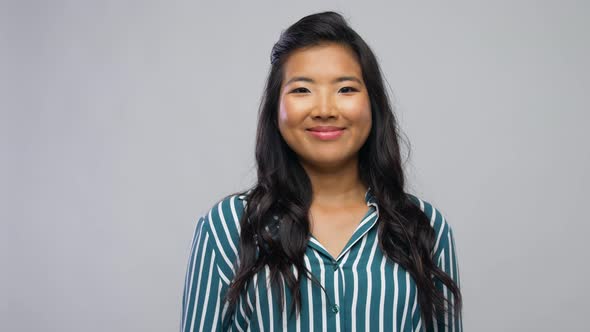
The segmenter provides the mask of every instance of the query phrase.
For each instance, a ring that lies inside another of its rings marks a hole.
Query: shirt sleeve
[[[456,252],[456,248],[452,229],[440,212],[436,211],[437,215],[436,218],[442,219],[441,225],[437,235],[438,241],[438,248],[434,257],[437,266],[441,269],[453,279],[460,289],[460,281],[458,263]],[[442,332],[459,332],[463,331],[462,317],[460,312],[458,317],[453,317],[454,310],[452,306],[448,313],[434,318],[434,324],[437,325],[437,331]],[[455,304],[455,299],[452,292],[438,279],[434,281],[437,288],[442,291],[446,299],[450,299],[451,303]]]
[[[182,310],[180,332],[207,331],[222,331],[229,322],[226,308],[222,297],[227,289],[227,286],[220,277],[216,261],[215,241],[210,232],[210,226],[206,218],[202,215],[197,222],[193,236],[189,258],[187,265],[182,303]]]

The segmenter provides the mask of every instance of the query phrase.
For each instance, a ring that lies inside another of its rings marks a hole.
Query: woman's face
[[[326,43],[319,45],[297,50],[289,55],[284,66],[284,75],[280,92],[278,120],[279,130],[286,142],[297,155],[302,163],[319,167],[337,167],[351,161],[355,161],[359,150],[366,140],[371,129],[371,112],[369,96],[362,77],[362,71],[353,51],[345,46],[334,43]],[[335,126],[343,130],[317,134],[318,126]]]

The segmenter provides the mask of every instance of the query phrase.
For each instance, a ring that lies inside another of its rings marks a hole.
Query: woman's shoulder
[[[423,197],[419,196],[415,194],[406,193],[406,195],[410,201],[411,202],[415,205],[419,207],[421,211],[425,214],[430,218],[435,218],[439,214],[443,215],[442,214],[438,208],[428,200],[427,200]]]
[[[420,209],[425,215],[429,221],[431,226],[434,230],[435,234],[436,242],[435,246],[433,250],[433,254],[437,254],[443,246],[444,242],[448,240],[452,235],[452,227],[439,207],[419,196],[407,193],[407,195],[410,201],[420,208]]]
[[[209,206],[206,211],[202,214],[201,218],[203,218],[213,233],[218,234],[220,231],[229,235],[236,235],[233,233],[238,233],[240,228],[240,220],[246,203],[245,196],[241,193],[233,193],[222,197]]]
[[[216,253],[216,260],[219,270],[222,274],[225,281],[235,272],[235,264],[238,254],[240,231],[240,219],[244,210],[244,197],[234,192],[219,199],[208,208],[199,218],[199,222],[202,222],[205,230],[209,235]]]

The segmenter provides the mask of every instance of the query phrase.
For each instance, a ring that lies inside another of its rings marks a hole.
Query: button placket
[[[332,260],[332,265],[334,273],[334,278],[339,278],[339,274],[338,272],[339,268],[339,264],[337,260]],[[330,307],[331,311],[335,314],[337,314],[339,311],[339,307],[338,303],[333,303]],[[338,288],[337,292],[340,292],[340,288],[339,290]],[[339,298],[343,296],[341,295],[340,295]],[[340,284],[340,286],[339,288],[342,286]]]

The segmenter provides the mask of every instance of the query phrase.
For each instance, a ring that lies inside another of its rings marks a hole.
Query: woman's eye
[[[340,90],[342,91],[343,90],[346,90],[342,92],[346,93],[349,92],[358,91],[358,90],[352,87],[344,87]],[[350,89],[349,91],[345,91],[348,89]]]
[[[302,87],[301,88],[297,88],[292,90],[291,92],[293,92],[297,93],[299,91],[303,92],[307,91],[307,89]]]

